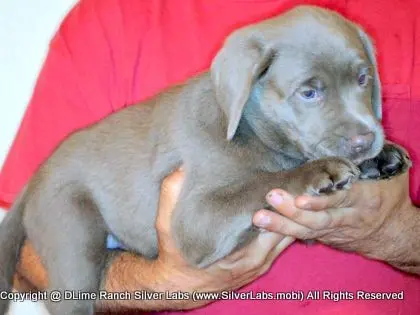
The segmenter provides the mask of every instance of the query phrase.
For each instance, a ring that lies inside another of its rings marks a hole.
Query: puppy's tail
[[[20,255],[20,251],[25,239],[25,231],[22,220],[25,206],[24,198],[26,189],[25,188],[17,199],[12,207],[3,220],[0,225],[0,294],[7,294],[1,292],[11,292],[13,283],[13,278],[18,260]],[[4,315],[6,312],[9,304],[7,299],[1,298],[0,301],[0,315]]]

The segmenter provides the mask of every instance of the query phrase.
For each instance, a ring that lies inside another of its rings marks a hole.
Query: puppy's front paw
[[[357,166],[348,160],[343,158],[327,158],[311,162],[311,168],[305,176],[307,180],[306,189],[306,193],[313,195],[329,194],[337,190],[349,189],[354,182],[359,178],[360,172]]]
[[[374,158],[363,162],[359,167],[361,171],[360,179],[372,179],[376,180],[383,179],[388,179],[406,172],[410,168],[412,164],[410,159],[406,151],[402,148],[394,144],[388,143],[384,145],[384,146],[382,151]]]

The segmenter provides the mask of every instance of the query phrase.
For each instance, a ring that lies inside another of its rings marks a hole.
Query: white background
[[[2,165],[18,128],[24,112],[31,95],[34,84],[48,48],[49,41],[68,10],[78,1],[74,0],[0,0],[0,165]],[[29,302],[23,303],[14,303],[11,308],[9,314],[18,315],[24,315],[47,314],[41,305]],[[0,212],[0,221],[2,216]]]
[[[65,14],[74,4],[77,0],[0,0],[0,165],[2,165],[31,95],[34,84],[48,48],[49,41]]]

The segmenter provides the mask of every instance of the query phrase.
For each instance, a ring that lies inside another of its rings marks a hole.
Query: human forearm
[[[19,263],[17,269],[18,274],[28,281],[31,285],[40,290],[45,290],[48,285],[48,279],[46,271],[43,266],[41,262],[39,257],[31,245],[27,240],[22,249]]]
[[[132,299],[124,299],[102,300],[97,302],[97,309],[104,311],[140,310],[151,311],[182,309],[192,308],[190,301],[175,300],[171,300],[163,298],[166,291],[172,291],[165,282],[164,277],[158,269],[155,262],[133,254],[128,252],[118,251],[110,253],[105,275],[100,289],[110,293],[115,293],[128,292]],[[146,292],[150,293],[157,293],[149,298],[141,294]]]
[[[101,289],[110,293],[123,292],[128,292],[133,297],[135,291],[164,292],[164,285],[161,275],[155,273],[155,269],[153,263],[139,256],[127,252],[117,251],[110,253],[110,257],[105,276],[102,284]],[[97,309],[104,311],[114,311],[118,312],[129,309],[146,310],[179,309],[191,308],[192,306],[187,305],[187,301],[159,299],[102,299],[97,301]],[[18,268],[18,273],[26,279],[31,285],[40,290],[45,290],[48,286],[48,279],[47,274],[38,256],[30,244],[26,242],[22,250],[20,262]]]
[[[405,206],[399,211],[395,211],[391,220],[389,220],[386,226],[383,226],[382,231],[376,236],[379,246],[370,250],[369,256],[376,259],[382,260],[399,269],[414,274],[420,275],[420,209],[410,204]]]

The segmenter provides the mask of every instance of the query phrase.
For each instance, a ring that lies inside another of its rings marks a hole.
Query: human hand
[[[163,181],[161,192],[158,216],[156,222],[156,228],[158,233],[159,249],[159,256],[154,263],[154,274],[158,276],[154,290],[174,292],[178,291],[191,293],[196,292],[216,292],[233,290],[241,287],[251,282],[266,272],[270,267],[277,256],[295,240],[290,237],[285,237],[277,233],[267,232],[261,233],[252,243],[204,269],[198,269],[189,265],[180,254],[171,236],[171,215],[182,187],[184,176],[183,171],[177,171]],[[186,301],[178,307],[185,309],[193,308],[210,303],[211,300],[196,302]]]
[[[338,191],[332,195],[315,197],[307,196],[299,196],[295,198],[286,192],[279,189],[274,190],[267,195],[267,200],[280,214],[265,210],[260,210],[254,217],[254,224],[267,230],[295,237],[299,239],[315,239],[321,242],[346,251],[354,251],[372,258],[386,261],[397,266],[403,261],[413,261],[413,253],[418,258],[420,251],[414,240],[419,238],[419,212],[412,204],[409,197],[408,172],[388,180],[358,182],[349,190]],[[265,225],[258,222],[264,217]]]

